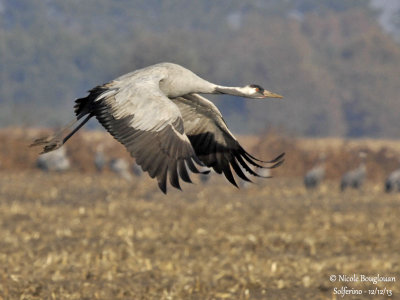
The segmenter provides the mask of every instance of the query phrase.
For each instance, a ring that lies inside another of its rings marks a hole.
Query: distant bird
[[[211,177],[211,175],[209,174],[200,174],[200,180],[202,184],[207,184],[209,181]]]
[[[97,172],[102,173],[107,164],[107,159],[104,153],[103,148],[104,147],[99,146],[96,150],[94,158],[94,164],[96,168]]]
[[[54,171],[61,172],[69,170],[71,165],[70,162],[69,158],[67,156],[65,147],[62,147],[58,149],[57,150],[50,153],[46,153],[39,156],[36,162],[36,166],[40,169],[44,171]]]
[[[110,170],[122,178],[128,181],[132,180],[132,175],[130,174],[129,165],[129,164],[125,159],[121,158],[115,158],[110,161],[109,166]]]
[[[396,169],[398,170],[393,171],[387,178],[385,182],[385,191],[389,193],[389,192],[396,191],[400,192],[400,169]]]
[[[200,182],[204,185],[208,184],[210,180],[213,176],[215,172],[212,169],[209,173],[205,174],[200,174],[199,179],[200,177]]]
[[[137,177],[141,177],[143,173],[143,171],[139,165],[135,163],[133,163],[131,169],[132,173]]]
[[[219,110],[214,104],[198,94],[227,94],[255,99],[278,98],[283,97],[254,84],[241,87],[230,87],[213,84],[201,78],[189,70],[179,65],[171,63],[160,63],[124,75],[108,83],[93,88],[87,97],[76,100],[74,108],[77,118],[54,136],[37,139],[31,146],[42,145],[44,153],[55,150],[63,144],[91,118],[95,116],[111,135],[125,146],[136,161],[152,178],[156,177],[160,188],[165,194],[167,189],[167,175],[172,186],[180,189],[179,177],[186,182],[191,182],[187,167],[194,173],[209,172],[198,170],[194,163],[212,168],[219,174],[223,173],[232,184],[237,186],[231,168],[244,180],[249,181],[241,167],[253,176],[261,176],[253,171],[248,164],[265,168],[273,168],[282,164],[284,153],[269,161],[262,161],[254,157],[244,150],[227,127]],[[84,117],[83,121],[69,133],[66,132]],[[260,163],[273,164],[269,166],[261,166]]]
[[[364,152],[360,152],[359,154],[360,162],[359,166],[355,169],[348,172],[343,175],[341,181],[340,188],[343,192],[347,187],[350,187],[356,189],[360,189],[362,186],[366,177],[367,171],[365,163],[366,154]]]
[[[321,154],[312,169],[307,172],[304,178],[304,184],[307,189],[313,189],[319,186],[319,185],[323,180],[325,176],[325,164],[326,156],[323,154]]]

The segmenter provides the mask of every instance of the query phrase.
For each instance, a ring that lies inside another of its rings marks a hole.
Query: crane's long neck
[[[189,70],[183,68],[179,66],[174,65],[174,67],[168,69],[168,75],[165,79],[160,82],[160,87],[163,92],[170,97],[175,97],[191,93],[218,94],[226,94],[244,97],[248,97],[252,90],[248,87],[232,87],[217,85],[206,80],[200,77],[194,73]]]
[[[214,88],[212,93],[217,94],[226,94],[231,95],[244,97],[248,97],[250,92],[249,88],[247,87],[231,87],[216,85],[214,85]]]

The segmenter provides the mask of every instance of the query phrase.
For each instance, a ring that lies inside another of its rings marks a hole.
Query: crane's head
[[[249,84],[251,85],[247,85],[244,89],[246,90],[247,97],[252,98],[260,99],[269,98],[282,98],[284,97],[280,95],[269,91],[256,84]]]
[[[233,87],[219,86],[215,86],[213,93],[220,94],[226,94],[233,95],[250,98],[256,99],[275,98],[283,98],[283,96],[271,92],[267,90],[266,90],[260,86],[255,84],[251,84],[243,87]]]

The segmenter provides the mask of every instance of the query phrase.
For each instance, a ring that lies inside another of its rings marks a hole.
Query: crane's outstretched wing
[[[191,182],[186,166],[194,173],[199,172],[194,163],[203,165],[197,157],[189,140],[184,131],[182,116],[177,106],[168,99],[160,90],[156,80],[155,79],[142,80],[121,87],[112,82],[104,86],[93,89],[88,97],[76,100],[75,111],[78,116],[86,111],[90,111],[114,138],[123,144],[141,167],[143,171],[147,171],[152,178],[156,177],[161,190],[166,194],[166,182],[168,174],[170,184],[180,190],[179,177],[187,182]]]
[[[255,172],[250,168],[248,164],[261,168],[274,168],[282,164],[284,153],[270,161],[262,161],[255,158],[243,149],[228,128],[218,108],[211,102],[205,98],[197,94],[190,94],[172,99],[172,100],[179,108],[183,118],[183,125],[186,133],[198,157],[207,167],[212,167],[219,175],[223,172],[225,176],[233,185],[237,186],[231,170],[231,166],[240,178],[246,181],[250,181],[248,177],[243,173],[242,168],[254,176],[263,177]],[[270,166],[261,166],[260,163],[268,163],[273,164]]]

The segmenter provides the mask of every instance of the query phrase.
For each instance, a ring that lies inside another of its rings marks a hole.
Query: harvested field
[[[311,140],[288,138],[270,134],[263,138],[249,137],[241,139],[247,149],[263,158],[270,158],[284,150],[286,154],[286,163],[272,173],[275,177],[237,191],[221,176],[215,176],[205,185],[194,175],[196,184],[183,186],[183,193],[171,188],[166,196],[159,191],[156,182],[144,176],[131,182],[120,179],[108,171],[102,174],[94,173],[93,155],[98,144],[104,145],[106,154],[128,158],[126,151],[104,132],[80,133],[67,144],[67,152],[72,162],[72,169],[65,173],[44,173],[35,169],[36,151],[26,147],[40,133],[36,130],[10,129],[0,131],[0,216],[0,299],[341,299],[344,288],[349,292],[361,291],[363,295],[345,295],[345,299],[387,299],[399,299],[400,287],[398,282],[362,282],[360,276],[385,276],[400,281],[400,198],[399,194],[384,194],[382,181],[387,173],[397,167],[400,150],[400,142],[364,140],[343,142],[337,139]],[[338,192],[338,180],[342,171],[357,164],[356,157],[359,150],[367,152],[368,182],[362,191]],[[322,151],[327,154],[327,181],[317,190],[310,192],[303,188],[301,177]],[[335,281],[330,281],[331,275],[337,276]],[[339,276],[347,276],[347,281],[341,280]]]
[[[128,184],[110,174],[96,175],[73,172],[62,174],[47,174],[36,171],[0,172],[0,278],[0,299],[341,299],[340,293],[335,295],[334,288],[347,287],[364,291],[391,290],[393,299],[399,298],[400,288],[398,282],[330,282],[330,275],[347,275],[390,276],[400,280],[400,240],[398,235],[400,226],[400,196],[395,194],[383,194],[380,184],[370,184],[362,191],[349,191],[343,194],[339,193],[336,182],[326,182],[319,191],[307,193],[298,179],[273,178],[239,191],[230,185],[222,178],[215,178],[206,186],[199,183],[184,186],[184,192],[171,190],[167,196],[159,192],[155,183],[145,178]],[[389,296],[365,295],[361,296],[346,295],[345,299],[385,299]]]

